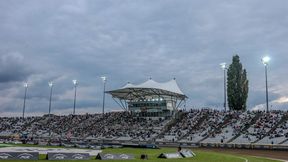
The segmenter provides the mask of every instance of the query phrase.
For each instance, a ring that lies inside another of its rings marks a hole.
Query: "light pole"
[[[226,100],[226,91],[227,93],[226,86],[226,70],[227,68],[226,63],[221,63],[220,65],[223,70],[224,74],[224,105],[223,103],[224,107],[224,111],[226,111],[226,104],[227,106],[226,102],[227,98]]]
[[[53,86],[53,82],[51,81],[49,82],[48,83],[48,84],[50,88],[50,93],[49,106],[49,112],[48,110],[49,114],[49,118],[50,117],[51,111],[51,106],[52,94]]]
[[[102,109],[102,114],[104,117],[105,100],[105,92],[107,77],[106,76],[102,76],[101,78],[103,82],[103,96]]]
[[[267,73],[267,67],[270,60],[271,59],[267,56],[266,56],[261,59],[261,60],[265,67],[265,74],[266,88],[266,112],[270,111],[269,110],[269,106],[267,105],[269,105],[268,100],[268,88]]]
[[[73,115],[75,115],[76,99],[76,95],[78,82],[77,80],[73,80],[74,88],[75,91],[74,96],[74,104],[73,111]]]
[[[25,114],[25,110],[26,106],[25,108],[26,104],[26,99],[27,95],[28,83],[26,82],[24,82],[24,86],[25,90],[24,97],[23,110],[22,117],[24,120]]]

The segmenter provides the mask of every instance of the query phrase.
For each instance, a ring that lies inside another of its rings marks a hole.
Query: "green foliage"
[[[246,110],[246,104],[248,96],[248,92],[249,90],[248,85],[249,81],[247,79],[247,73],[245,69],[244,70],[240,61],[240,57],[238,55],[234,55],[236,56],[233,56],[232,63],[229,67],[227,73],[227,89],[228,103],[230,110]]]
[[[14,146],[9,144],[0,143],[0,147],[7,147]]]

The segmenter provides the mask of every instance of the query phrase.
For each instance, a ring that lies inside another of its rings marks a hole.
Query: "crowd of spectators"
[[[257,142],[262,143],[281,143],[288,139],[288,129],[287,112],[283,111],[272,111],[268,112],[248,111],[243,112],[239,111],[227,111],[227,112],[209,109],[190,109],[192,110],[182,112],[177,119],[169,118],[144,118],[134,117],[130,112],[113,112],[101,114],[67,115],[69,116],[46,115],[39,117],[27,117],[23,119],[19,117],[4,117],[0,118],[0,137],[23,136],[28,139],[39,138],[76,138],[85,139],[129,141],[144,141],[173,142],[212,143],[253,143]]]
[[[193,123],[197,123],[197,127],[194,126],[190,127],[189,133],[185,136],[184,137],[181,141],[186,142],[186,141],[195,143],[199,142],[203,139],[209,135],[214,135],[214,131],[221,125],[223,124],[225,120],[226,114],[224,111],[220,111],[209,109],[202,109],[200,110],[193,110],[195,111],[199,111],[199,117],[197,118],[191,118],[192,120],[195,119],[195,121],[190,122]]]
[[[259,116],[255,123],[251,123],[251,126],[247,129],[244,131],[242,131],[242,134],[233,142],[236,143],[253,143],[257,142],[262,139],[266,136],[270,136],[269,135],[273,128],[275,128],[282,118],[283,116],[286,112],[282,111],[271,111],[269,112],[263,112],[258,114]]]
[[[189,112],[185,112],[182,116],[181,120],[176,122],[175,123],[170,129],[165,132],[163,136],[161,136],[156,140],[159,141],[173,141],[171,142],[177,141],[181,139],[185,136],[190,133],[191,130],[198,124],[200,120],[205,114],[205,111],[207,110],[192,110],[192,108]]]
[[[22,135],[24,134],[28,138],[42,137],[63,138],[87,138],[94,139],[115,139],[120,138],[130,140],[134,139],[139,140],[147,141],[158,135],[165,125],[169,120],[167,119],[165,120],[161,118],[154,120],[150,118],[134,118],[130,113],[126,112],[110,112],[112,113],[107,113],[102,116],[102,114],[69,115],[67,116],[45,115],[41,117],[28,117],[24,119],[20,118],[0,118],[1,123],[0,126],[0,136],[11,136],[15,134]]]
[[[252,120],[257,112],[252,112],[248,111],[244,112],[240,111],[229,111],[231,112],[226,112],[226,116],[225,123],[216,129],[215,130],[212,134],[211,132],[208,137],[202,142],[215,143],[225,143],[232,139],[234,137],[241,133],[245,128],[251,124]]]

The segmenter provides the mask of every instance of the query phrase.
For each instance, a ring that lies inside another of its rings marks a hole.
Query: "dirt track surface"
[[[246,155],[255,156],[271,158],[276,159],[288,161],[288,151],[269,150],[262,150],[244,149],[232,149],[214,148],[197,148],[192,150],[198,150],[209,151],[225,153],[229,153],[237,155]]]

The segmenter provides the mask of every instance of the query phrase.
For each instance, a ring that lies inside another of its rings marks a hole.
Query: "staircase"
[[[261,117],[261,114],[259,113],[258,112],[252,120],[251,120],[250,124],[245,126],[241,131],[232,138],[225,143],[229,143],[233,141],[241,135],[242,135],[242,133],[247,131],[250,127],[251,125],[255,124],[257,120]]]
[[[229,123],[231,120],[231,118],[227,118],[229,119],[225,119],[223,123],[222,123],[217,127],[214,129],[212,130],[214,131],[208,132],[208,136],[207,134],[204,138],[197,142],[199,143],[210,137],[210,134],[216,133],[217,130],[222,130],[228,123],[229,125]]]
[[[284,114],[278,123],[275,124],[264,136],[260,138],[253,142],[254,143],[256,143],[265,137],[269,135],[269,134],[277,129],[279,125],[280,125],[288,119],[288,115],[286,114]],[[284,140],[283,143],[285,142]]]
[[[208,117],[208,114],[205,114],[204,116],[200,118],[196,124],[196,125],[193,126],[192,129],[189,130],[186,134],[179,138],[179,141],[185,138],[192,133],[193,129],[194,130],[200,129],[199,128],[202,124]]]
[[[288,141],[288,139],[285,139],[285,140],[279,143],[280,144],[282,144]]]
[[[175,124],[182,121],[180,120],[182,120],[186,117],[184,116],[188,114],[184,112],[177,112],[176,116],[178,117],[176,118],[172,118],[164,127],[160,134],[159,134],[150,140],[154,141],[165,135],[165,133],[169,131],[174,125],[177,125]]]

